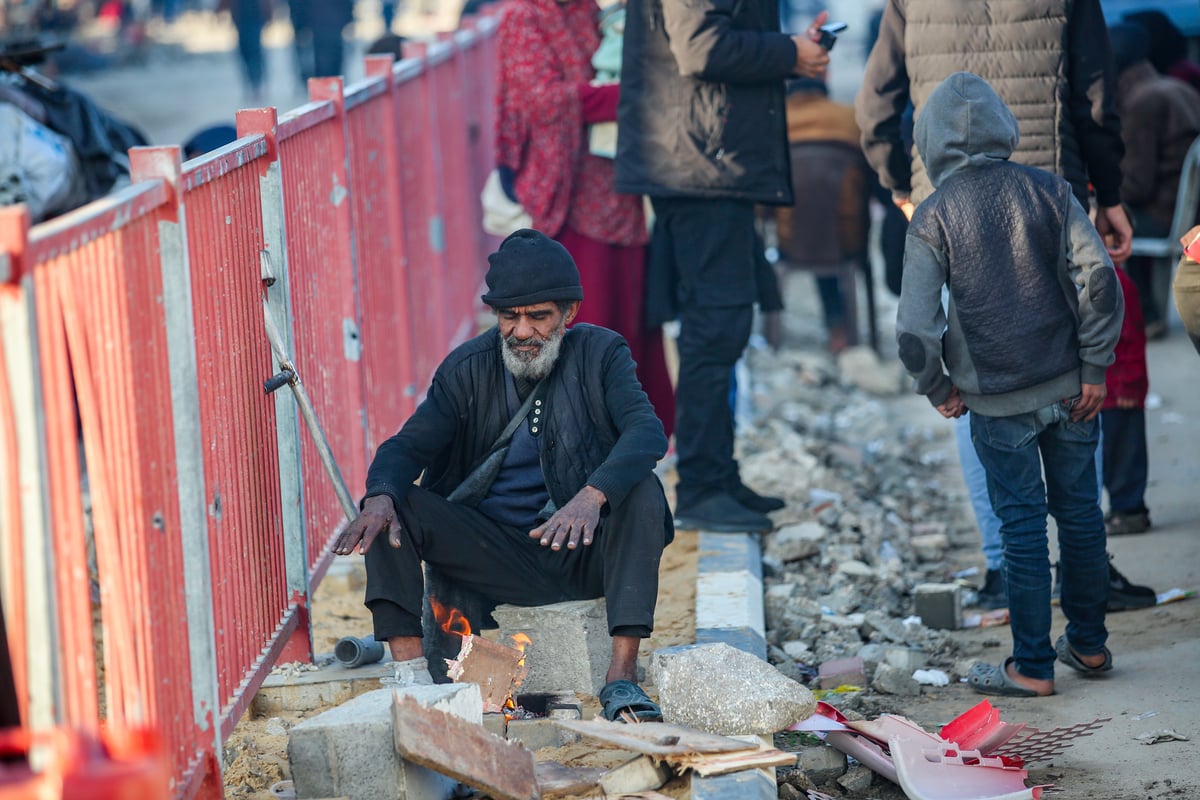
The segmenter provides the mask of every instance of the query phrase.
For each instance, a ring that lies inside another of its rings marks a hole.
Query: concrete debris
[[[875,690],[885,694],[904,696],[916,696],[920,694],[920,684],[914,679],[910,673],[887,663],[878,666],[872,679],[871,686]]]
[[[773,515],[778,530],[764,538],[764,607],[769,658],[784,675],[795,678],[817,669],[825,662],[860,656],[868,686],[891,646],[911,650],[900,676],[886,676],[881,684],[908,693],[917,686],[910,676],[915,669],[934,667],[957,677],[954,661],[962,655],[948,631],[961,625],[961,585],[951,594],[934,596],[948,612],[916,623],[907,620],[915,612],[916,587],[923,584],[950,584],[964,565],[948,561],[957,547],[978,548],[978,534],[960,489],[943,486],[945,438],[953,435],[949,426],[939,430],[896,425],[875,395],[896,393],[903,387],[896,362],[882,363],[868,348],[850,348],[836,362],[821,353],[753,350],[755,420],[738,438],[743,478],[756,489],[784,496],[790,505]]]
[[[666,721],[722,735],[755,734],[771,734],[811,715],[816,706],[815,698],[808,689],[754,656],[723,643],[666,648],[656,651],[651,660],[649,675],[659,692],[659,700]]]
[[[813,786],[822,786],[834,782],[847,771],[847,759],[845,754],[827,745],[802,747],[798,754],[798,765],[807,777]]]

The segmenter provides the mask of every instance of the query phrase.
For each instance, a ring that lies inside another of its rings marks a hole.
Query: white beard
[[[549,374],[557,360],[565,332],[565,320],[553,331],[545,342],[538,342],[534,339],[520,340],[510,336],[501,340],[501,351],[504,364],[515,377],[535,381],[542,379]],[[536,353],[524,353],[513,349],[519,346],[525,346],[535,342],[541,346]]]

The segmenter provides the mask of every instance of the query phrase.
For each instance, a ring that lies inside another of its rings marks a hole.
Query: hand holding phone
[[[818,33],[817,43],[824,49],[828,51],[832,50],[836,42],[838,34],[847,29],[848,25],[842,22],[835,22],[822,25],[817,29]]]
[[[828,19],[828,11],[821,11],[803,35],[791,35],[796,48],[796,63],[794,69],[796,75],[813,78],[824,78],[826,66],[829,62],[829,55],[826,48],[820,45],[821,27],[825,25]]]

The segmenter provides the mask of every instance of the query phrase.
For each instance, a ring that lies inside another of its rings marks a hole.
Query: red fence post
[[[50,563],[51,521],[43,492],[43,477],[49,469],[44,415],[39,407],[40,372],[33,279],[23,262],[31,219],[25,206],[0,208],[0,249],[5,257],[0,281],[0,368],[5,372],[0,378],[0,420],[4,465],[0,470],[4,478],[0,493],[5,502],[5,514],[0,523],[4,536],[6,568],[4,604],[14,671],[24,725],[35,730],[51,729],[60,710],[55,674],[58,651]],[[94,725],[96,709],[93,695],[91,706],[75,707],[80,716],[92,713]]]
[[[275,393],[276,437],[280,466],[279,470],[286,578],[289,595],[301,616],[281,655],[281,660],[311,662],[313,649],[310,615],[310,586],[306,520],[304,510],[302,466],[300,451],[303,432],[296,402],[290,391],[279,390]],[[290,295],[287,224],[284,208],[284,190],[279,159],[277,110],[273,107],[239,110],[236,120],[238,137],[263,134],[267,145],[267,156],[260,174],[261,210],[265,248],[263,252],[264,272],[270,270],[269,280],[265,275],[267,304],[288,352],[293,352],[292,312]]]
[[[141,148],[130,149],[132,181],[161,179],[169,187],[171,211],[159,227],[163,281],[162,302],[166,323],[181,538],[185,564],[184,575],[192,686],[192,714],[197,730],[210,736],[200,767],[203,777],[197,797],[216,798],[222,797],[221,772],[222,746],[220,720],[222,705],[218,687],[205,480],[191,278],[186,217],[183,201],[181,155],[178,146]]]

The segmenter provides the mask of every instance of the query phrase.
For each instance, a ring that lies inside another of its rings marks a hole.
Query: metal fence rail
[[[479,230],[478,194],[490,165],[495,19],[483,18],[410,59],[369,58],[366,81],[344,88],[340,79],[313,80],[308,103],[280,117],[273,108],[239,112],[237,142],[185,164],[175,146],[131,150],[132,186],[63,217],[32,227],[23,208],[0,209],[0,587],[25,727],[41,732],[60,725],[95,732],[102,724],[155,730],[171,770],[173,797],[221,797],[221,746],[276,661],[312,657],[307,600],[331,559],[330,545],[345,517],[332,483],[288,392],[264,393],[264,381],[280,369],[264,331],[264,312],[279,330],[353,495],[361,491],[370,454],[413,409],[439,357],[473,330],[486,253],[496,242]]]

